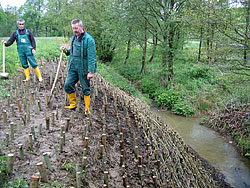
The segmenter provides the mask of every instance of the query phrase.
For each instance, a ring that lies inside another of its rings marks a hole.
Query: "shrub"
[[[168,108],[172,108],[175,103],[181,98],[181,96],[179,92],[171,89],[167,90],[161,94],[156,98],[156,102],[158,106],[167,106]]]
[[[198,66],[197,67],[193,67],[188,73],[189,77],[195,79],[203,78],[204,79],[209,79],[211,77],[210,70],[208,67],[204,67]]]
[[[186,116],[186,117],[190,116],[194,114],[194,110],[191,106],[191,105],[186,102],[182,100],[178,100],[173,106],[172,110],[174,114]]]
[[[142,91],[148,94],[149,94],[150,97],[152,97],[157,89],[158,87],[157,81],[155,80],[143,79],[141,83],[141,87]]]

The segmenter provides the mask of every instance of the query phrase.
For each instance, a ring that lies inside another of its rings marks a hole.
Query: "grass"
[[[159,106],[166,106],[169,108],[166,104],[174,102],[173,106],[171,106],[173,112],[177,114],[186,116],[207,114],[208,112],[213,111],[222,107],[229,102],[237,103],[245,103],[250,102],[250,98],[248,94],[250,92],[250,88],[249,84],[241,82],[241,80],[246,80],[247,76],[241,76],[221,71],[218,66],[209,64],[208,66],[205,62],[197,62],[198,43],[186,43],[183,50],[178,52],[174,60],[174,77],[171,82],[162,79],[165,72],[162,71],[161,54],[157,52],[152,63],[146,62],[146,74],[140,74],[141,66],[142,49],[138,47],[134,47],[132,48],[129,60],[127,64],[123,64],[126,53],[126,48],[117,48],[116,51],[115,56],[112,62],[106,64],[115,71],[131,81],[138,88],[150,97],[155,100]],[[173,89],[176,93],[172,95],[178,95],[178,100],[172,101],[169,99],[163,99],[164,96],[169,96],[168,90]],[[147,54],[149,59],[152,50],[149,46]]]

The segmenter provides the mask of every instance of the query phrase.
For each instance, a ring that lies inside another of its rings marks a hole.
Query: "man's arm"
[[[5,46],[7,47],[12,45],[16,39],[16,32],[13,32],[10,37],[8,41],[6,42]]]
[[[36,42],[32,32],[29,30],[28,29],[29,34],[29,38],[31,43],[32,48],[36,50]]]

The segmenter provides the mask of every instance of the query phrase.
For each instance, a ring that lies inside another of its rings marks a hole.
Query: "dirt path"
[[[92,93],[91,100],[92,112],[90,117],[83,115],[83,102],[80,89],[77,85],[78,107],[75,111],[64,110],[65,96],[63,89],[63,83],[65,79],[65,63],[62,67],[56,89],[51,102],[47,104],[47,100],[55,73],[57,64],[53,62],[42,62],[41,70],[45,83],[41,85],[34,79],[34,73],[31,74],[30,86],[22,82],[22,77],[14,78],[12,84],[7,86],[10,90],[12,95],[9,99],[1,102],[1,112],[7,111],[7,124],[4,120],[2,114],[0,118],[0,148],[4,154],[14,153],[14,163],[13,174],[8,180],[13,180],[18,177],[22,178],[29,182],[31,176],[40,174],[36,164],[42,162],[48,177],[48,183],[40,181],[40,186],[55,183],[60,187],[77,187],[76,171],[80,173],[82,187],[93,188],[104,187],[106,172],[108,172],[108,187],[129,187],[133,188],[142,187],[150,188],[157,187],[231,187],[224,182],[222,175],[201,158],[189,147],[183,141],[178,134],[169,129],[167,125],[164,125],[158,117],[149,111],[149,107],[106,82],[98,73],[92,83]],[[10,134],[10,123],[14,122],[14,139],[9,138],[9,145],[6,147],[6,133]],[[36,134],[32,136],[33,145],[31,150],[29,142],[32,126]],[[43,154],[48,153],[51,169],[45,163]],[[60,146],[63,127],[65,134],[65,145]],[[20,143],[24,151],[24,159],[22,160],[19,153]],[[46,117],[49,117],[49,129],[46,129]],[[18,107],[17,101],[20,101],[21,111]],[[69,130],[65,131],[69,120]],[[85,168],[84,160],[88,161]],[[85,146],[88,139],[88,147]],[[39,102],[41,107],[39,111]]]

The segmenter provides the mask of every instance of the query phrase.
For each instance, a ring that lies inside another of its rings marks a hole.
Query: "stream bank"
[[[216,132],[204,126],[200,125],[200,118],[188,118],[180,116],[175,115],[168,111],[160,110],[156,107],[152,107],[151,110],[161,117],[163,121],[169,125],[173,129],[180,134],[183,138],[186,144],[190,145],[198,154],[209,162],[213,166],[221,172],[225,177],[225,181],[234,187],[241,188],[250,188],[250,161],[246,158],[242,157],[230,143]]]

